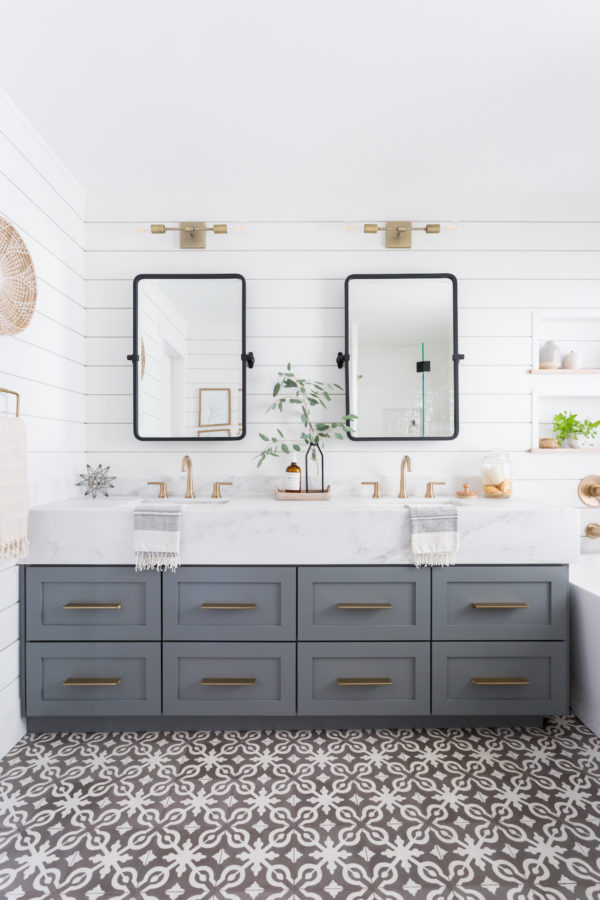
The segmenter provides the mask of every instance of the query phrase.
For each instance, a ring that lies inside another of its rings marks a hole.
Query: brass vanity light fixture
[[[439,234],[441,230],[440,224],[429,224],[422,226],[415,226],[409,221],[390,221],[381,226],[376,223],[369,223],[365,224],[363,229],[365,234],[374,234],[380,231],[385,231],[386,238],[385,245],[388,248],[403,249],[409,249],[412,245],[412,232],[417,231],[422,231],[428,234]]]
[[[178,226],[167,226],[163,224],[151,224],[150,229],[152,234],[164,234],[168,231],[176,231],[180,232],[180,249],[206,249],[206,234],[209,230],[215,234],[227,234],[229,227],[225,224],[216,224],[209,226],[204,222],[180,222]]]

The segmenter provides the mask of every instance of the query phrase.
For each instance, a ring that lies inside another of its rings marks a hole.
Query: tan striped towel
[[[455,556],[459,546],[458,523],[458,515],[456,506],[439,504],[437,505],[409,506],[411,530],[411,547],[414,565],[418,567],[423,566],[446,566],[455,564]]]
[[[136,571],[142,571],[151,569],[175,571],[179,564],[181,510],[179,506],[170,505],[146,504],[135,509],[134,517],[134,546]]]

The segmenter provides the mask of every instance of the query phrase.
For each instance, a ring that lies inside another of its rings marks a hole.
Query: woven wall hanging
[[[29,325],[34,312],[37,298],[37,284],[32,259],[25,244],[13,225],[0,216],[0,335],[15,335],[25,330]]]

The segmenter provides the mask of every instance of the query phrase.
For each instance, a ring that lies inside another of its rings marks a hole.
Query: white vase
[[[581,439],[576,436],[571,436],[567,438],[567,444],[569,448],[574,449],[581,449],[582,444],[581,443]]]
[[[568,369],[575,370],[580,368],[580,358],[578,353],[572,350],[564,356],[562,362],[562,369]]]
[[[539,359],[539,367],[542,369],[556,369],[560,368],[560,349],[557,344],[552,341],[548,341],[540,348]]]

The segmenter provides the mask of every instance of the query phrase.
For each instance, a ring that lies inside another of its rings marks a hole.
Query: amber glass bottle
[[[285,484],[285,488],[286,492],[301,492],[301,469],[296,460],[296,456],[292,456],[292,460],[290,464],[286,469]]]

